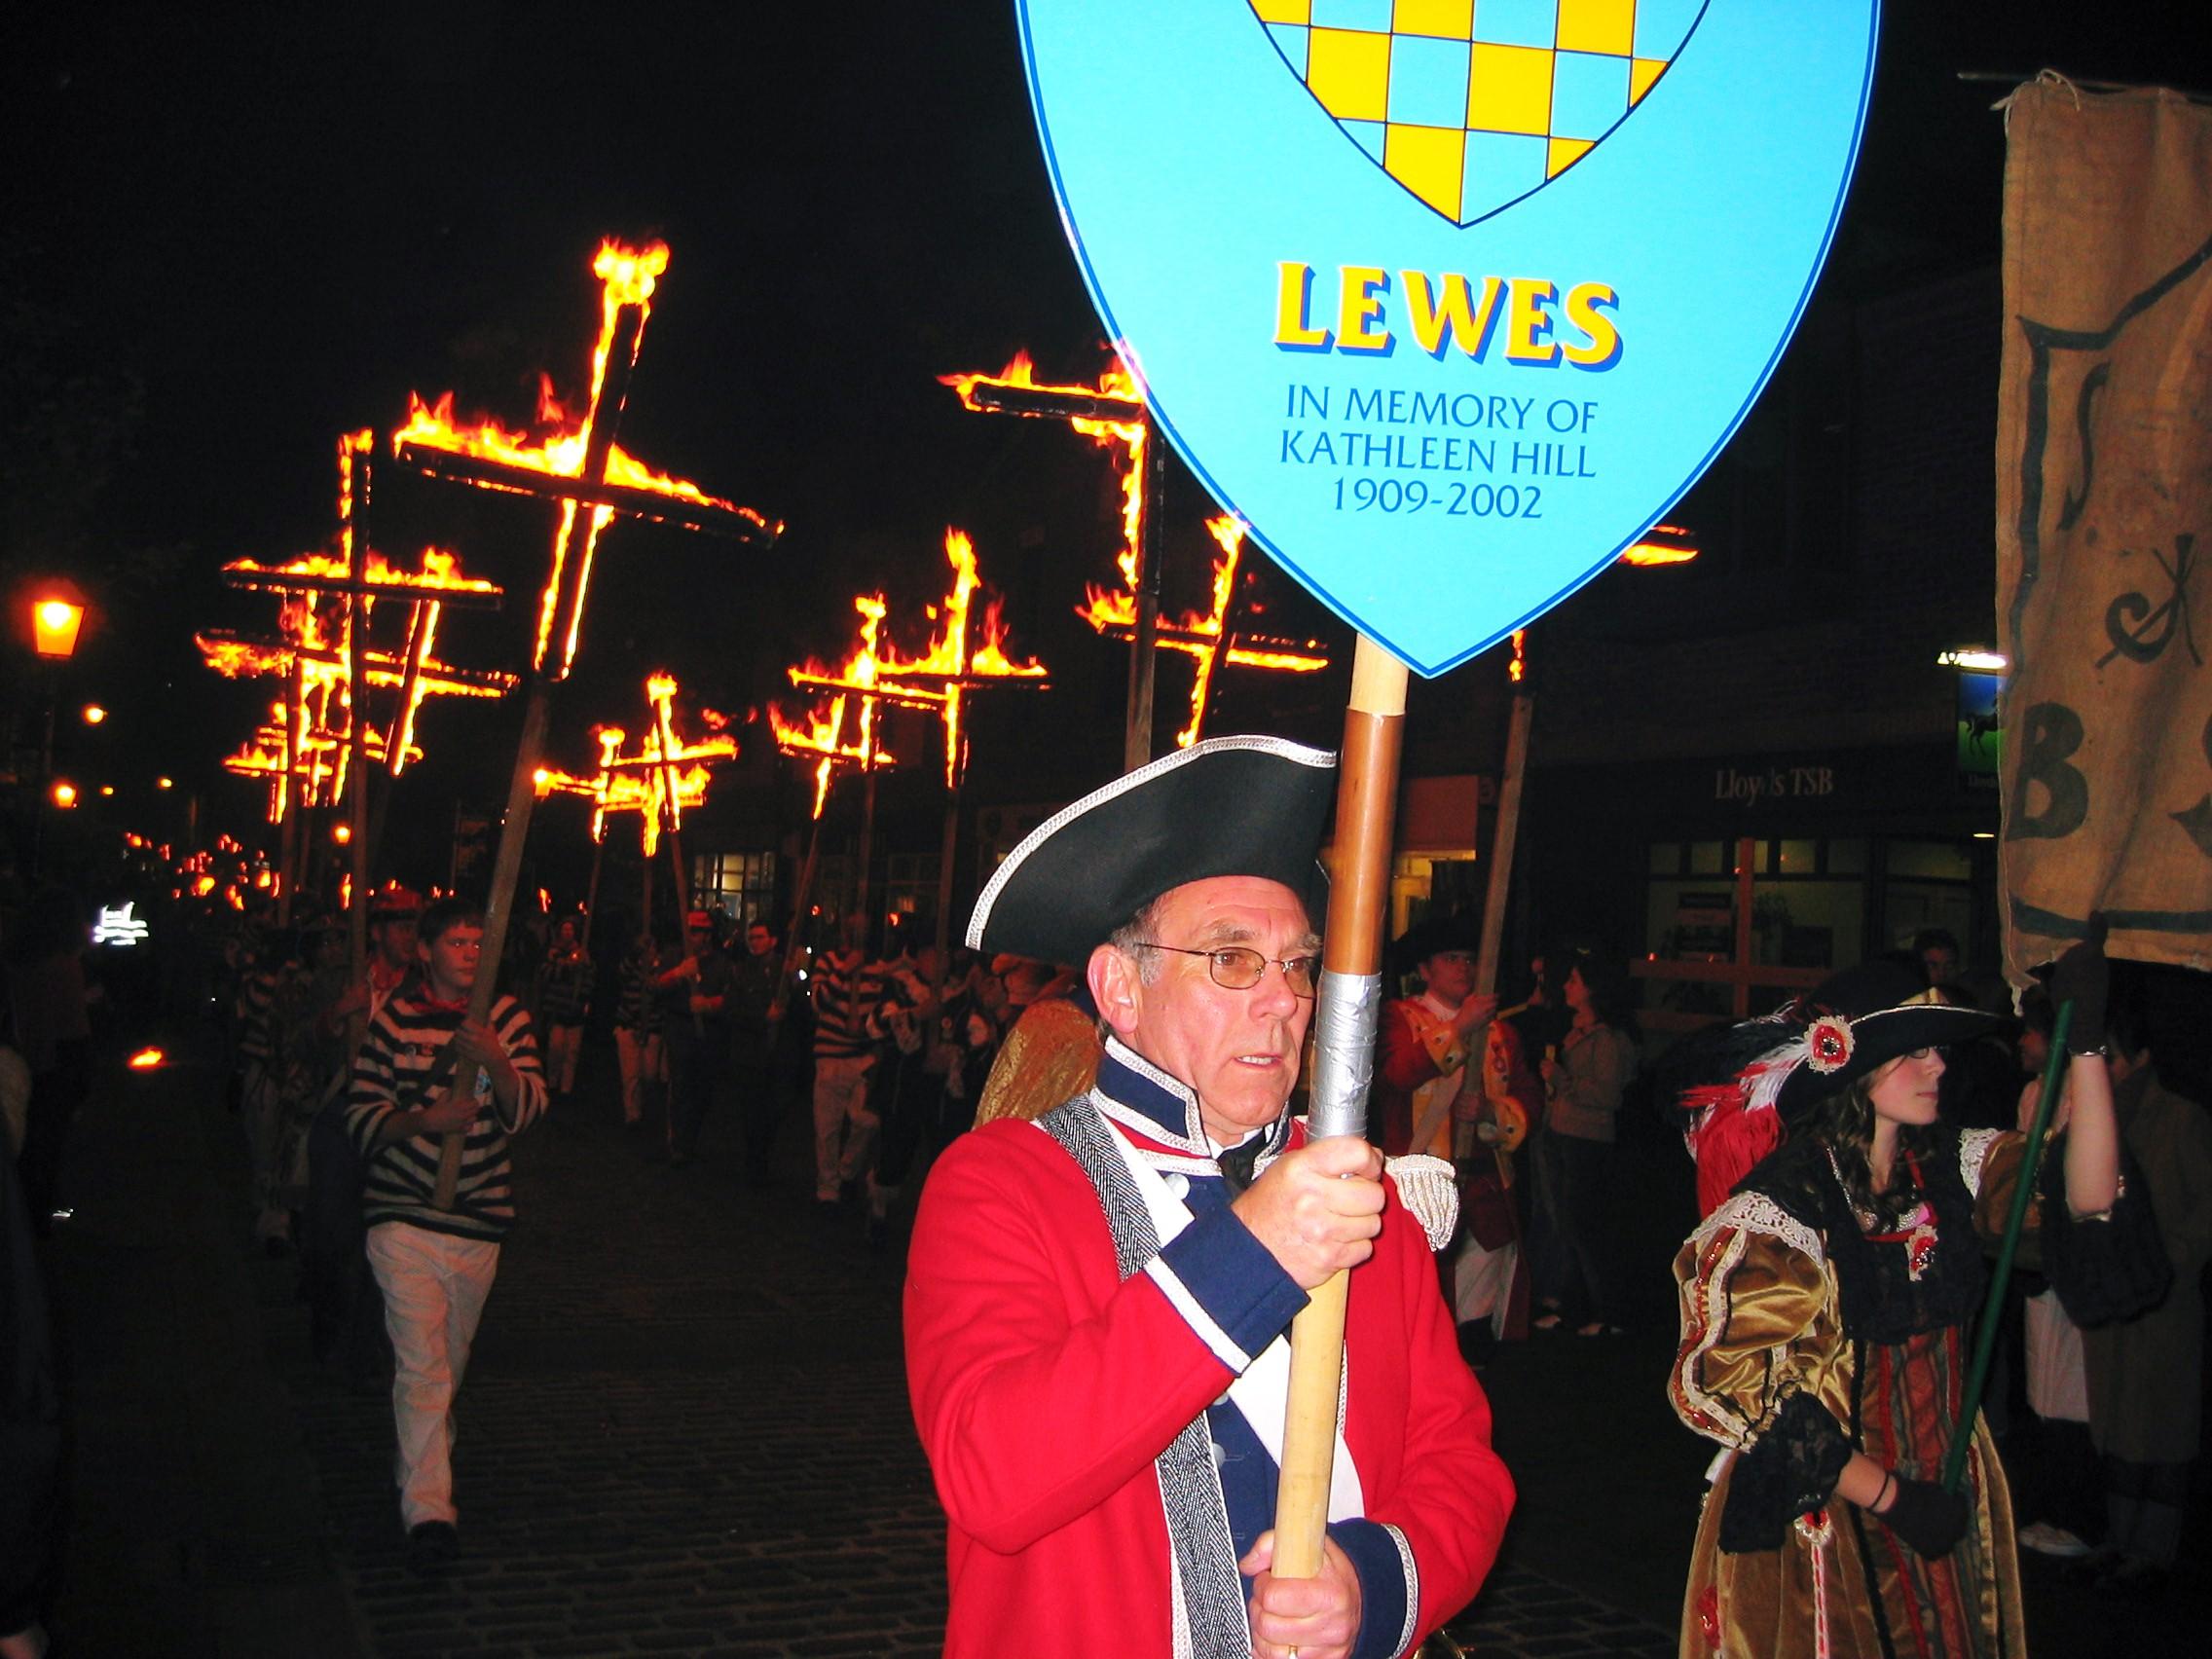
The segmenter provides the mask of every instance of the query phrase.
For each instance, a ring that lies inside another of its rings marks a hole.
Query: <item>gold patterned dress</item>
[[[1923,1560],[1876,1517],[1829,1494],[1854,1449],[1904,1476],[1936,1480],[1961,1408],[1969,1330],[1983,1293],[1982,1241],[2001,1235],[2026,1141],[2019,1133],[1937,1128],[1928,1149],[1899,1164],[1920,1195],[1896,1230],[1883,1233],[1852,1211],[1827,1148],[1809,1137],[1791,1142],[1765,1161],[1686,1242],[1674,1265],[1680,1293],[1681,1338],[1668,1392],[1686,1425],[1720,1443],[1694,1550],[1678,1646],[1685,1659],[1723,1655],[1761,1659],[2017,1658],[2025,1647],[2009,1494],[1987,1429],[1977,1419],[1965,1481],[1972,1512],[1963,1542],[1942,1560]]]

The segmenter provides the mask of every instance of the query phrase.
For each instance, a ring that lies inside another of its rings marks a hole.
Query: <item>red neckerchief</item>
[[[420,1009],[427,1012],[444,1013],[465,1013],[469,1000],[465,997],[451,1001],[442,1000],[430,995],[425,985],[412,1000]]]

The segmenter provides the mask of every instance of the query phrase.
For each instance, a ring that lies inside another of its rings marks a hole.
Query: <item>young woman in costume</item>
[[[1735,1028],[1730,1083],[1685,1092],[1707,1218],[1677,1257],[1682,1331],[1668,1392],[1684,1423],[1720,1444],[1693,1555],[1680,1638],[1682,1655],[1754,1655],[1761,1659],[1946,1655],[1989,1659],[2022,1651],[2022,1621],[2010,1504],[1989,1431],[1977,1420],[1960,1493],[1936,1484],[1961,1413],[1970,1328],[1983,1301],[1983,1245],[2001,1235],[2027,1143],[2017,1131],[1961,1131],[1936,1116],[1943,1046],[1986,1033],[1995,1016],[1930,1003],[1908,969],[1878,962],[1838,975],[1790,1014]],[[2099,949],[2082,944],[2059,961],[2051,994],[2075,1002],[2066,1075],[2074,1105],[2069,1132],[2054,1144],[2037,1216],[2044,1266],[2065,1295],[2070,1278],[2108,1283],[2115,1206],[2122,1192],[2111,1090],[2102,1051],[2106,964]],[[1758,1159],[1786,1126],[1787,1144]]]

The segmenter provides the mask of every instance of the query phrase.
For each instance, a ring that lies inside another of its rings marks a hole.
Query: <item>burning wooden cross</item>
[[[650,867],[665,832],[677,879],[680,909],[686,902],[686,875],[681,841],[682,812],[702,805],[708,792],[710,762],[736,758],[735,739],[719,734],[693,742],[682,741],[676,730],[673,706],[678,684],[672,677],[657,673],[645,682],[649,720],[638,754],[626,756],[621,752],[628,735],[622,728],[600,726],[593,733],[601,749],[598,774],[588,779],[542,766],[534,773],[535,794],[541,799],[551,793],[574,793],[594,801],[591,834],[595,845],[586,922],[594,906],[608,819],[610,814],[636,813],[640,820],[649,917]]]
[[[413,741],[416,719],[424,700],[432,694],[498,699],[520,682],[511,672],[457,668],[436,658],[434,647],[440,613],[446,605],[494,609],[502,602],[502,590],[487,581],[462,575],[454,556],[434,547],[424,549],[421,571],[406,571],[372,552],[359,578],[349,573],[346,560],[311,554],[277,566],[242,559],[223,567],[225,585],[283,595],[276,640],[216,630],[195,635],[206,665],[229,677],[291,673],[296,662],[306,682],[336,689],[350,728],[357,646],[365,729],[396,776],[422,753]],[[379,598],[406,604],[408,620],[402,648],[379,650],[368,639]],[[395,687],[399,696],[376,745],[376,722],[367,719],[366,691]],[[343,601],[335,616],[324,615],[319,603],[330,596]],[[354,599],[359,598],[360,638],[354,638]]]
[[[1244,527],[1227,514],[1207,526],[1222,550],[1213,570],[1213,608],[1163,623],[1159,616],[1161,560],[1157,524],[1163,451],[1154,442],[1148,413],[1133,381],[1119,359],[1109,364],[1094,387],[1038,383],[1025,351],[997,376],[968,373],[940,377],[972,411],[1062,420],[1108,450],[1122,477],[1124,544],[1116,560],[1124,579],[1119,591],[1087,583],[1087,603],[1077,612],[1103,636],[1132,643],[1131,689],[1125,733],[1124,770],[1150,759],[1154,664],[1158,649],[1190,654],[1195,664],[1190,719],[1175,737],[1185,749],[1201,737],[1214,671],[1225,654],[1229,665],[1308,674],[1329,666],[1327,650],[1319,642],[1284,640],[1229,628]]]
[[[1158,649],[1186,652],[1195,662],[1189,722],[1176,735],[1177,748],[1188,748],[1202,736],[1212,678],[1221,664],[1301,674],[1327,669],[1331,660],[1321,642],[1288,640],[1227,627],[1247,527],[1232,514],[1209,519],[1205,527],[1221,550],[1212,572],[1212,606],[1208,612],[1188,611],[1178,620],[1158,622],[1155,635]],[[1087,603],[1077,612],[1105,638],[1135,638],[1135,597],[1126,587],[1117,590],[1087,583]]]
[[[592,265],[602,284],[602,321],[592,359],[589,396],[580,418],[572,421],[543,385],[537,418],[549,434],[535,441],[486,421],[467,430],[454,424],[450,392],[430,407],[414,397],[408,424],[394,438],[395,455],[424,475],[556,502],[560,505],[547,582],[541,595],[529,693],[486,909],[482,960],[491,965],[500,960],[531,815],[548,714],[548,685],[568,677],[577,647],[594,554],[601,532],[618,515],[664,522],[766,548],[782,530],[753,510],[707,495],[693,484],[651,471],[615,443],[653,294],[670,257],[665,243],[634,249],[608,240]],[[449,1210],[458,1179],[462,1136],[449,1133],[442,1146],[435,1205]],[[472,991],[468,1018],[483,1022],[494,999],[496,974],[485,973]]]
[[[271,715],[240,749],[222,759],[224,769],[236,775],[265,778],[269,788],[268,823],[282,824],[293,806],[313,808],[336,804],[343,787],[344,754],[350,745],[346,727],[324,725],[313,716],[305,723],[295,722],[293,703],[279,700],[271,704]],[[372,760],[385,758],[382,734],[371,728],[367,745]],[[309,707],[316,710],[320,700],[317,690],[310,690]]]
[[[971,747],[964,715],[967,697],[977,691],[1006,686],[1049,687],[1048,669],[1034,660],[1014,661],[1004,650],[1003,601],[991,600],[980,620],[980,643],[972,640],[974,602],[979,581],[972,539],[958,529],[948,529],[943,547],[953,573],[953,587],[941,604],[926,607],[926,616],[939,626],[923,655],[906,659],[880,645],[880,629],[888,608],[881,595],[859,597],[854,604],[864,618],[860,645],[840,670],[829,671],[810,663],[788,671],[793,685],[833,694],[827,718],[817,713],[810,727],[799,727],[770,710],[779,747],[787,753],[819,755],[814,819],[819,823],[831,770],[840,763],[858,764],[869,782],[863,826],[860,899],[865,908],[871,839],[874,771],[889,760],[874,739],[878,704],[921,709],[938,715],[945,738],[944,777],[949,796],[940,886],[939,930],[946,926],[960,791]],[[857,734],[848,746],[843,727],[848,698],[857,708]]]

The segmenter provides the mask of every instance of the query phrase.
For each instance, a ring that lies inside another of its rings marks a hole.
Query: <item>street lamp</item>
[[[84,606],[58,593],[51,592],[33,604],[34,647],[39,657],[64,661],[73,655],[84,615]]]
[[[86,705],[82,711],[82,719],[89,726],[103,723],[108,717],[108,711],[102,706],[95,703]]]
[[[52,787],[51,797],[55,807],[66,810],[74,808],[78,799],[78,791],[74,785],[65,780],[56,780]]]

